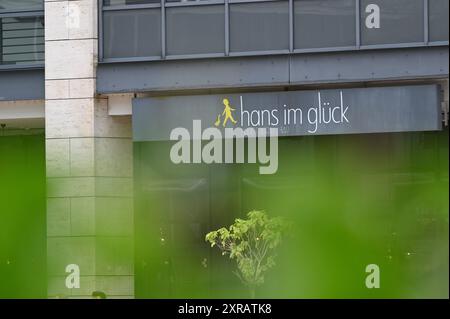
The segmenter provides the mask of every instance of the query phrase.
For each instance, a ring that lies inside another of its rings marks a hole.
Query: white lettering
[[[380,8],[378,5],[374,4],[370,4],[366,7],[365,12],[370,14],[367,15],[367,16],[365,20],[365,24],[368,29],[379,29],[380,27]]]

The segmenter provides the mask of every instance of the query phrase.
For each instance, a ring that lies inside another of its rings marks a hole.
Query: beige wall
[[[134,297],[133,240],[132,162],[131,117],[113,117],[108,115],[108,100],[98,98],[95,93],[97,50],[97,0],[54,1],[45,0],[45,85],[46,91],[45,114],[47,179],[47,233],[48,297],[60,295],[87,298],[96,290],[104,291],[108,297]],[[70,264],[77,264],[80,268],[80,288],[68,289],[65,284],[67,274],[64,269]]]

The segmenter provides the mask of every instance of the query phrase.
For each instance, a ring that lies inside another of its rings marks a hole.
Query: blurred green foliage
[[[45,142],[43,133],[26,135],[6,136],[0,136],[0,298],[45,298],[47,286],[46,269],[46,249],[45,174]]]
[[[258,175],[258,164],[207,165],[199,164],[173,165],[168,158],[171,143],[135,143],[136,296],[146,298],[248,298],[248,290],[233,273],[234,261],[223,257],[219,251],[204,244],[204,234],[229,224],[252,210],[264,210],[271,216],[280,216],[292,222],[290,239],[279,246],[276,265],[268,271],[264,284],[257,288],[258,298],[448,298],[448,129],[441,132],[433,132],[281,138],[279,142],[279,171],[273,175]],[[365,287],[366,267],[369,263],[380,266],[380,289],[369,289]]]
[[[279,142],[279,171],[273,175],[259,175],[257,164],[173,165],[169,158],[170,142],[135,143],[135,200],[134,217],[135,294],[139,298],[248,298],[248,289],[233,273],[235,261],[223,257],[218,250],[205,243],[205,233],[232,224],[251,210],[265,210],[269,216],[279,216],[291,222],[290,238],[278,246],[276,264],[266,271],[263,284],[256,289],[258,298],[448,298],[448,216],[449,212],[448,145],[448,128],[441,132],[429,132],[281,138]],[[46,297],[48,284],[46,274],[45,151],[44,134],[23,136],[0,136],[0,298],[17,298]],[[115,241],[96,246],[113,260],[120,254],[131,255],[133,241]],[[366,289],[365,283],[367,264],[377,264],[380,268],[380,289]],[[97,267],[108,269],[109,264],[105,262]],[[130,209],[119,205],[115,210]]]

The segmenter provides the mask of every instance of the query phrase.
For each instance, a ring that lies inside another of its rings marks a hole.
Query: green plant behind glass
[[[230,258],[236,260],[238,271],[234,272],[244,284],[250,288],[251,297],[255,299],[255,289],[264,283],[264,277],[267,271],[275,265],[275,251],[281,242],[283,232],[286,227],[285,221],[281,217],[269,218],[265,212],[261,211],[252,211],[247,214],[248,219],[235,219],[235,222],[228,229],[223,227],[215,231],[209,232],[204,239],[209,242],[212,247],[216,246],[222,251],[222,255],[229,255]]]

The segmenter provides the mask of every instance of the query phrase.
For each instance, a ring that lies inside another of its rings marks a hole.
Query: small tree
[[[269,218],[265,212],[261,211],[252,211],[247,214],[248,219],[235,219],[235,222],[228,228],[221,228],[206,235],[205,240],[210,243],[212,247],[216,246],[222,251],[222,255],[229,255],[230,258],[236,260],[238,271],[235,273],[245,285],[249,287],[250,291],[251,297],[255,299],[255,291],[256,287],[264,283],[264,276],[267,271],[275,265],[275,249],[281,242],[283,231],[286,225],[283,219],[279,217],[273,218]]]

